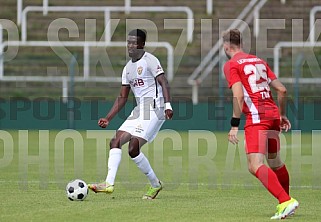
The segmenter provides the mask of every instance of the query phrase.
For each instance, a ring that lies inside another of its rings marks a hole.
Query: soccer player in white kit
[[[154,172],[148,160],[140,150],[143,145],[147,142],[151,142],[156,136],[162,125],[166,119],[171,119],[173,115],[170,99],[169,85],[159,60],[153,55],[144,51],[146,37],[146,33],[139,29],[134,29],[128,33],[127,44],[128,53],[131,59],[124,68],[122,74],[122,84],[120,94],[115,101],[113,106],[105,118],[99,118],[98,125],[103,128],[107,127],[112,118],[122,109],[127,101],[130,90],[134,93],[137,105],[133,110],[131,114],[121,126],[114,137],[110,142],[110,149],[108,161],[108,173],[105,182],[96,184],[88,184],[88,187],[95,192],[112,193],[114,190],[114,183],[118,168],[121,161],[122,145],[129,142],[128,151],[129,155],[136,164],[139,169],[146,175],[151,185],[147,192],[142,199],[154,199],[162,188],[162,184]]]

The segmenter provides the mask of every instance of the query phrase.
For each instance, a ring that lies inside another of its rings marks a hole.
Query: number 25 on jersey
[[[249,64],[244,66],[244,73],[247,75],[249,75],[248,80],[248,82],[251,88],[252,93],[255,93],[260,92],[262,99],[269,98],[270,98],[270,88],[268,84],[267,70],[265,65],[263,64],[258,64],[252,65],[254,64]]]

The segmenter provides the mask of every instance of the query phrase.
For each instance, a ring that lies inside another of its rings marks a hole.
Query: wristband
[[[172,106],[171,106],[170,102],[166,102],[165,105],[165,110],[172,110]]]
[[[238,127],[240,124],[240,118],[238,118],[232,117],[230,123],[232,127]]]

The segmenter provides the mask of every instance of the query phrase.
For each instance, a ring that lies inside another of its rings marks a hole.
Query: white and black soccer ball
[[[85,199],[87,197],[88,193],[88,187],[86,183],[83,180],[77,179],[74,180],[69,182],[66,187],[66,193],[69,200],[74,201],[81,201]]]

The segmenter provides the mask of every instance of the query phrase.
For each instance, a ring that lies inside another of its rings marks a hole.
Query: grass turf
[[[116,179],[115,190],[112,195],[90,193],[83,202],[69,201],[66,196],[64,188],[68,181],[79,177],[89,183],[104,179],[107,171],[106,164],[108,152],[105,148],[114,131],[42,131],[40,135],[38,131],[1,131],[0,148],[0,183],[2,188],[0,192],[0,221],[138,221],[270,221],[270,217],[274,214],[277,202],[247,170],[245,155],[242,144],[237,148],[227,143],[226,132],[220,133],[204,131],[176,132],[167,130],[161,132],[152,144],[144,146],[142,150],[148,157],[155,171],[164,184],[164,189],[155,200],[147,201],[141,199],[148,186],[145,176],[141,174],[133,162],[128,158],[125,144],[122,162]],[[318,221],[321,211],[319,206],[321,197],[319,164],[310,156],[320,159],[320,152],[316,152],[319,138],[312,140],[311,134],[296,135],[289,133],[282,137],[282,149],[283,157],[286,161],[292,180],[291,194],[300,201],[300,207],[295,215],[288,220],[293,221]],[[294,144],[299,136],[301,140],[301,144]],[[93,139],[94,135],[101,139],[99,145],[97,139]],[[242,133],[238,137],[243,140]],[[301,163],[298,167],[295,162]]]

